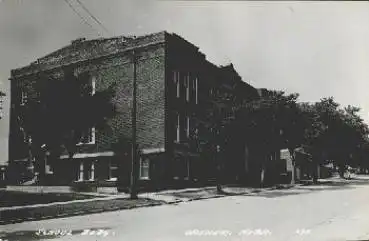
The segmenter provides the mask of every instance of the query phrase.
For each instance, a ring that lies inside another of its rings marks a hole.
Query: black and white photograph
[[[130,0],[0,0],[0,241],[76,240],[80,241],[125,240],[156,241],[251,241],[262,240],[285,241],[369,241],[369,94],[369,1],[302,1]]]

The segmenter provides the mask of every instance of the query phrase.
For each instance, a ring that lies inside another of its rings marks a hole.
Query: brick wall
[[[108,120],[104,128],[96,130],[96,144],[78,146],[77,152],[97,152],[110,151],[115,143],[122,137],[130,140],[131,134],[131,115],[132,97],[133,63],[128,51],[97,59],[73,63],[79,55],[82,60],[89,51],[94,43],[87,42],[81,45],[79,50],[73,47],[61,49],[40,60],[37,69],[34,64],[23,68],[12,71],[12,100],[11,123],[13,131],[17,129],[15,118],[19,109],[20,95],[20,87],[31,93],[33,84],[37,83],[37,75],[34,71],[44,69],[47,75],[63,79],[63,68],[58,65],[72,66],[77,75],[87,72],[96,77],[96,91],[107,89],[112,84],[116,83],[116,96],[113,101],[116,105],[118,113],[112,119]],[[164,129],[165,115],[164,105],[165,101],[165,52],[163,44],[159,43],[153,46],[148,46],[136,51],[137,57],[137,140],[141,148],[157,148],[164,147],[165,137]],[[135,46],[142,46],[146,44],[159,42],[164,39],[164,35],[160,33],[137,38],[134,42],[125,40],[126,45],[119,46],[117,50]],[[11,132],[10,144],[11,160],[27,156],[26,152],[20,153],[19,134]],[[91,52],[95,57],[100,54],[113,51],[112,46],[119,44],[118,40],[104,42],[100,51]]]

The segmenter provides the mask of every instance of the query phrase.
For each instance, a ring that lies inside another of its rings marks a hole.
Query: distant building
[[[11,70],[11,116],[9,146],[9,162],[13,167],[11,175],[15,179],[21,167],[27,165],[27,147],[18,131],[17,116],[29,98],[38,98],[32,89],[37,81],[37,75],[41,72],[55,78],[62,78],[71,68],[74,75],[88,78],[95,91],[103,90],[112,83],[116,83],[117,98],[113,101],[117,104],[119,115],[108,121],[112,131],[101,130],[94,128],[88,130],[78,146],[77,152],[72,159],[68,158],[67,153],[63,154],[58,162],[52,166],[46,163],[45,170],[51,184],[70,185],[91,184],[99,186],[115,186],[119,174],[126,177],[124,182],[128,187],[130,171],[130,158],[119,156],[114,151],[113,145],[122,137],[131,138],[131,117],[133,66],[132,51],[135,50],[137,65],[137,141],[142,154],[139,171],[140,185],[154,187],[167,185],[172,180],[183,182],[194,182],[214,177],[215,164],[203,158],[200,149],[194,145],[206,130],[204,123],[211,121],[203,118],[202,113],[206,105],[213,100],[217,92],[228,92],[233,100],[224,104],[230,106],[237,102],[247,101],[258,96],[257,90],[243,81],[232,65],[218,67],[206,60],[205,55],[195,46],[179,36],[165,32],[136,37],[120,37],[90,40],[80,39],[71,42],[71,44],[48,55],[23,68]],[[240,158],[244,158],[245,146],[241,142],[239,150]]]

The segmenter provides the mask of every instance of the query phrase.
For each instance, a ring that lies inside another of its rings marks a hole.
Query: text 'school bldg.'
[[[212,121],[202,117],[202,112],[217,93],[225,92],[234,97],[232,101],[245,101],[258,96],[257,90],[244,82],[231,65],[218,67],[207,61],[198,48],[179,36],[165,32],[136,37],[119,37],[104,39],[88,40],[80,39],[22,68],[11,71],[11,129],[9,141],[9,180],[16,181],[21,178],[22,166],[28,165],[28,151],[23,139],[17,132],[17,114],[27,100],[37,95],[32,94],[32,87],[36,83],[39,72],[55,78],[61,78],[72,68],[75,76],[89,77],[94,91],[102,90],[116,82],[116,94],[115,101],[118,115],[108,121],[109,129],[91,128],[78,146],[78,151],[71,160],[66,153],[52,165],[46,162],[45,169],[48,183],[55,185],[67,185],[92,184],[98,186],[115,186],[118,175],[122,175],[123,185],[129,184],[131,158],[127,155],[118,155],[113,147],[122,137],[130,139],[131,134],[131,126],[132,89],[134,70],[132,54],[134,49],[136,60],[137,94],[137,140],[141,154],[139,172],[140,184],[155,187],[162,187],[173,183],[198,182],[214,178],[215,165],[212,158],[206,158],[196,144],[206,130],[204,123]],[[245,147],[241,145],[240,153],[245,153]]]

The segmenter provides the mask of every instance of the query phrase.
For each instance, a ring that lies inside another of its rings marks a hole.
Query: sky
[[[21,67],[57,49],[69,44],[71,40],[83,37],[89,39],[122,35],[140,35],[164,30],[177,33],[200,48],[210,61],[218,65],[233,63],[236,69],[245,81],[256,87],[284,90],[288,93],[300,92],[300,101],[317,101],[321,98],[332,96],[343,106],[351,104],[362,108],[361,115],[364,120],[369,123],[369,44],[369,2],[286,2],[207,1],[133,0],[80,0],[102,25],[94,21],[75,0],[67,0],[85,20],[81,19],[64,0],[0,0],[0,88],[10,96],[9,78],[11,69]],[[5,98],[5,116],[0,122],[0,163],[8,159],[9,99]]]

